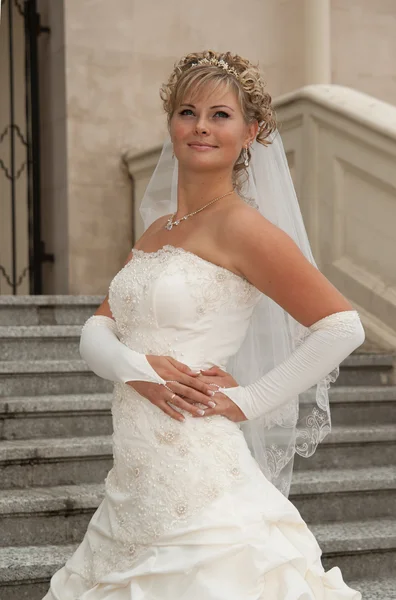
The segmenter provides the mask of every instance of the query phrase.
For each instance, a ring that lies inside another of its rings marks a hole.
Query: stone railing
[[[351,302],[360,313],[368,339],[384,348],[396,349],[396,107],[351,89],[332,85],[307,86],[275,100],[279,126],[314,256],[322,272]],[[142,226],[138,209],[143,194],[162,148],[156,148],[144,154],[124,157],[133,178],[135,193],[135,220],[137,237],[142,233]]]
[[[317,85],[306,87],[277,99],[276,104],[280,130],[315,258],[322,272],[354,305],[361,315],[368,339],[386,348],[396,349],[396,107],[351,89],[332,85]]]

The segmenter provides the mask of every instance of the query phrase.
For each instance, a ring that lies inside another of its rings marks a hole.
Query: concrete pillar
[[[304,7],[304,85],[316,84],[331,83],[331,53],[330,30],[330,0],[305,0]]]

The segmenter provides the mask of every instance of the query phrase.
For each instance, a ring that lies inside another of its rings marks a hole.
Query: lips
[[[217,147],[209,144],[207,144],[195,142],[192,143],[190,143],[187,145],[194,147],[212,148],[216,148]]]

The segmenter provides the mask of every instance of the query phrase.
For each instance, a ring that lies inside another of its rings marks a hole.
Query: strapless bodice
[[[132,259],[119,271],[110,284],[109,293],[109,303],[122,341],[132,349],[145,354],[168,355],[194,368],[208,367],[216,364],[224,369],[228,359],[238,350],[246,334],[252,312],[260,296],[260,292],[247,280],[227,269],[206,260],[182,248],[167,245],[153,253],[134,249]]]

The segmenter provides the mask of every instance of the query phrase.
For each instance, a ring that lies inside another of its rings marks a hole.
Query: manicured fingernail
[[[213,408],[216,407],[216,403],[212,401],[210,401],[209,400],[208,405]]]
[[[215,394],[215,391],[211,390],[207,390],[207,395],[212,396]]]
[[[200,370],[196,371],[191,370],[190,372],[193,374],[196,374],[197,375],[201,373],[201,371]]]
[[[196,412],[202,416],[205,414],[205,411],[201,409],[200,409]]]

